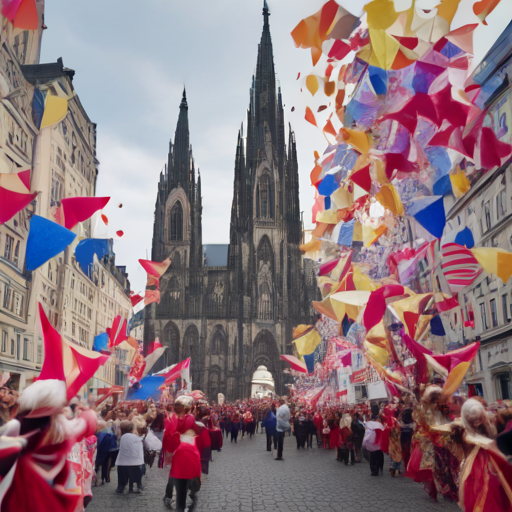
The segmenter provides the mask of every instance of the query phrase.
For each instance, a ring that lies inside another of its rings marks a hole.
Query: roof
[[[210,245],[203,245],[204,257],[204,263],[206,267],[226,267],[228,260],[228,244],[212,244]]]
[[[512,40],[512,21],[502,33],[474,71],[470,79],[477,84],[482,85],[489,80],[489,78],[511,57],[510,47]]]
[[[21,68],[23,74],[26,80],[33,85],[45,84],[63,76],[67,76],[72,80],[75,73],[76,72],[63,66],[62,58],[59,58],[56,63],[52,63],[29,65],[22,65]]]

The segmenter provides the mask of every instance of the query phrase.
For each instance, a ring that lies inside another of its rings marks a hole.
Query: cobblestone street
[[[214,462],[210,464],[210,474],[204,478],[196,511],[241,512],[263,511],[296,512],[323,511],[392,512],[454,512],[460,509],[456,505],[442,500],[438,503],[431,502],[421,485],[403,477],[392,478],[385,470],[383,477],[371,477],[367,462],[346,467],[336,460],[334,452],[315,448],[297,451],[294,437],[285,437],[284,461],[275,461],[270,453],[265,450],[265,436],[257,433],[252,440],[245,438],[237,444],[226,443],[221,453],[213,453]],[[153,468],[142,481],[146,488],[142,495],[130,494],[115,495],[117,476],[114,468],[111,483],[93,489],[94,497],[87,512],[137,512],[141,511],[162,512],[166,510],[162,502],[169,471]]]

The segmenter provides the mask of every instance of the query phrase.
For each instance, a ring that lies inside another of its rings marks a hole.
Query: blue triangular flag
[[[466,227],[458,233],[457,234],[455,239],[455,243],[461,246],[465,246],[469,249],[473,248],[475,244],[473,235],[471,231],[468,227]]]
[[[372,66],[368,66],[368,70],[370,81],[373,87],[376,94],[379,95],[385,95],[387,91],[387,72],[380,68]]]
[[[159,400],[161,396],[161,390],[159,389],[165,382],[165,377],[158,375],[150,375],[145,377],[138,383],[128,390],[127,396],[127,400],[146,400],[151,397],[155,400]]]
[[[415,218],[418,223],[436,238],[441,238],[446,224],[446,218],[444,206],[444,201],[442,196],[432,196],[418,199],[411,202],[407,210],[407,213]]]
[[[445,175],[436,181],[433,186],[433,191],[434,195],[439,196],[444,196],[453,193],[452,184],[451,185],[450,175]]]
[[[81,241],[75,248],[75,257],[83,272],[90,278],[95,255],[95,253],[99,260],[110,252],[110,248],[111,240],[107,239],[96,239],[86,239]]]
[[[307,367],[309,373],[313,373],[314,372],[315,362],[315,354],[313,353],[309,355],[303,355],[303,359]]]
[[[339,234],[338,241],[338,245],[349,247],[353,246],[352,245],[355,222],[354,218],[348,222],[342,224]]]
[[[109,338],[107,333],[106,332],[98,335],[94,338],[93,350],[99,352],[101,352],[107,350],[108,342]]]
[[[30,271],[37,269],[46,262],[60,253],[74,241],[76,234],[54,222],[39,216],[35,215],[31,218],[30,225],[30,229],[27,242],[26,257],[26,268]]]
[[[326,175],[318,186],[318,193],[323,196],[329,196],[339,188],[339,184],[334,175]]]
[[[445,336],[446,334],[441,318],[438,314],[432,318],[430,322],[431,329],[431,333],[438,336]]]

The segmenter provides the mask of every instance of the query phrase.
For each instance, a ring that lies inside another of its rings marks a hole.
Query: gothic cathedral
[[[277,394],[286,393],[279,354],[292,353],[293,326],[311,321],[310,301],[317,296],[314,269],[304,267],[299,248],[302,238],[302,224],[299,203],[299,181],[295,139],[290,127],[288,147],[285,142],[285,126],[281,90],[277,88],[269,23],[270,13],[265,1],[264,24],[247,115],[246,138],[240,131],[237,144],[229,245],[202,245],[202,213],[201,178],[196,172],[189,138],[188,107],[185,91],[181,103],[174,144],[170,143],[168,162],[158,184],[152,251],[152,261],[161,261],[170,256],[173,263],[160,281],[161,301],[146,308],[145,341],[150,344],[157,336],[168,348],[159,365],[160,369],[191,356],[191,375],[194,389],[201,389],[214,401],[220,391],[230,400],[249,396],[252,373],[262,364],[275,376]]]

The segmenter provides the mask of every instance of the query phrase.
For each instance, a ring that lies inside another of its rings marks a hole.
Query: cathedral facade
[[[250,396],[252,373],[263,364],[274,376],[278,395],[285,392],[280,354],[292,353],[293,326],[311,321],[310,302],[317,296],[314,268],[305,268],[299,249],[302,238],[302,224],[299,203],[299,180],[295,139],[290,127],[287,145],[281,92],[276,83],[269,19],[270,13],[265,2],[263,31],[251,90],[245,137],[240,130],[237,143],[229,245],[202,245],[202,215],[201,176],[196,171],[190,143],[187,97],[184,91],[174,141],[170,146],[167,166],[159,179],[151,259],[159,262],[171,256],[172,264],[160,281],[161,301],[146,308],[145,339],[148,344],[157,337],[168,348],[159,364],[161,368],[191,356],[191,376],[194,389],[202,389],[214,401],[220,391],[229,400]]]

